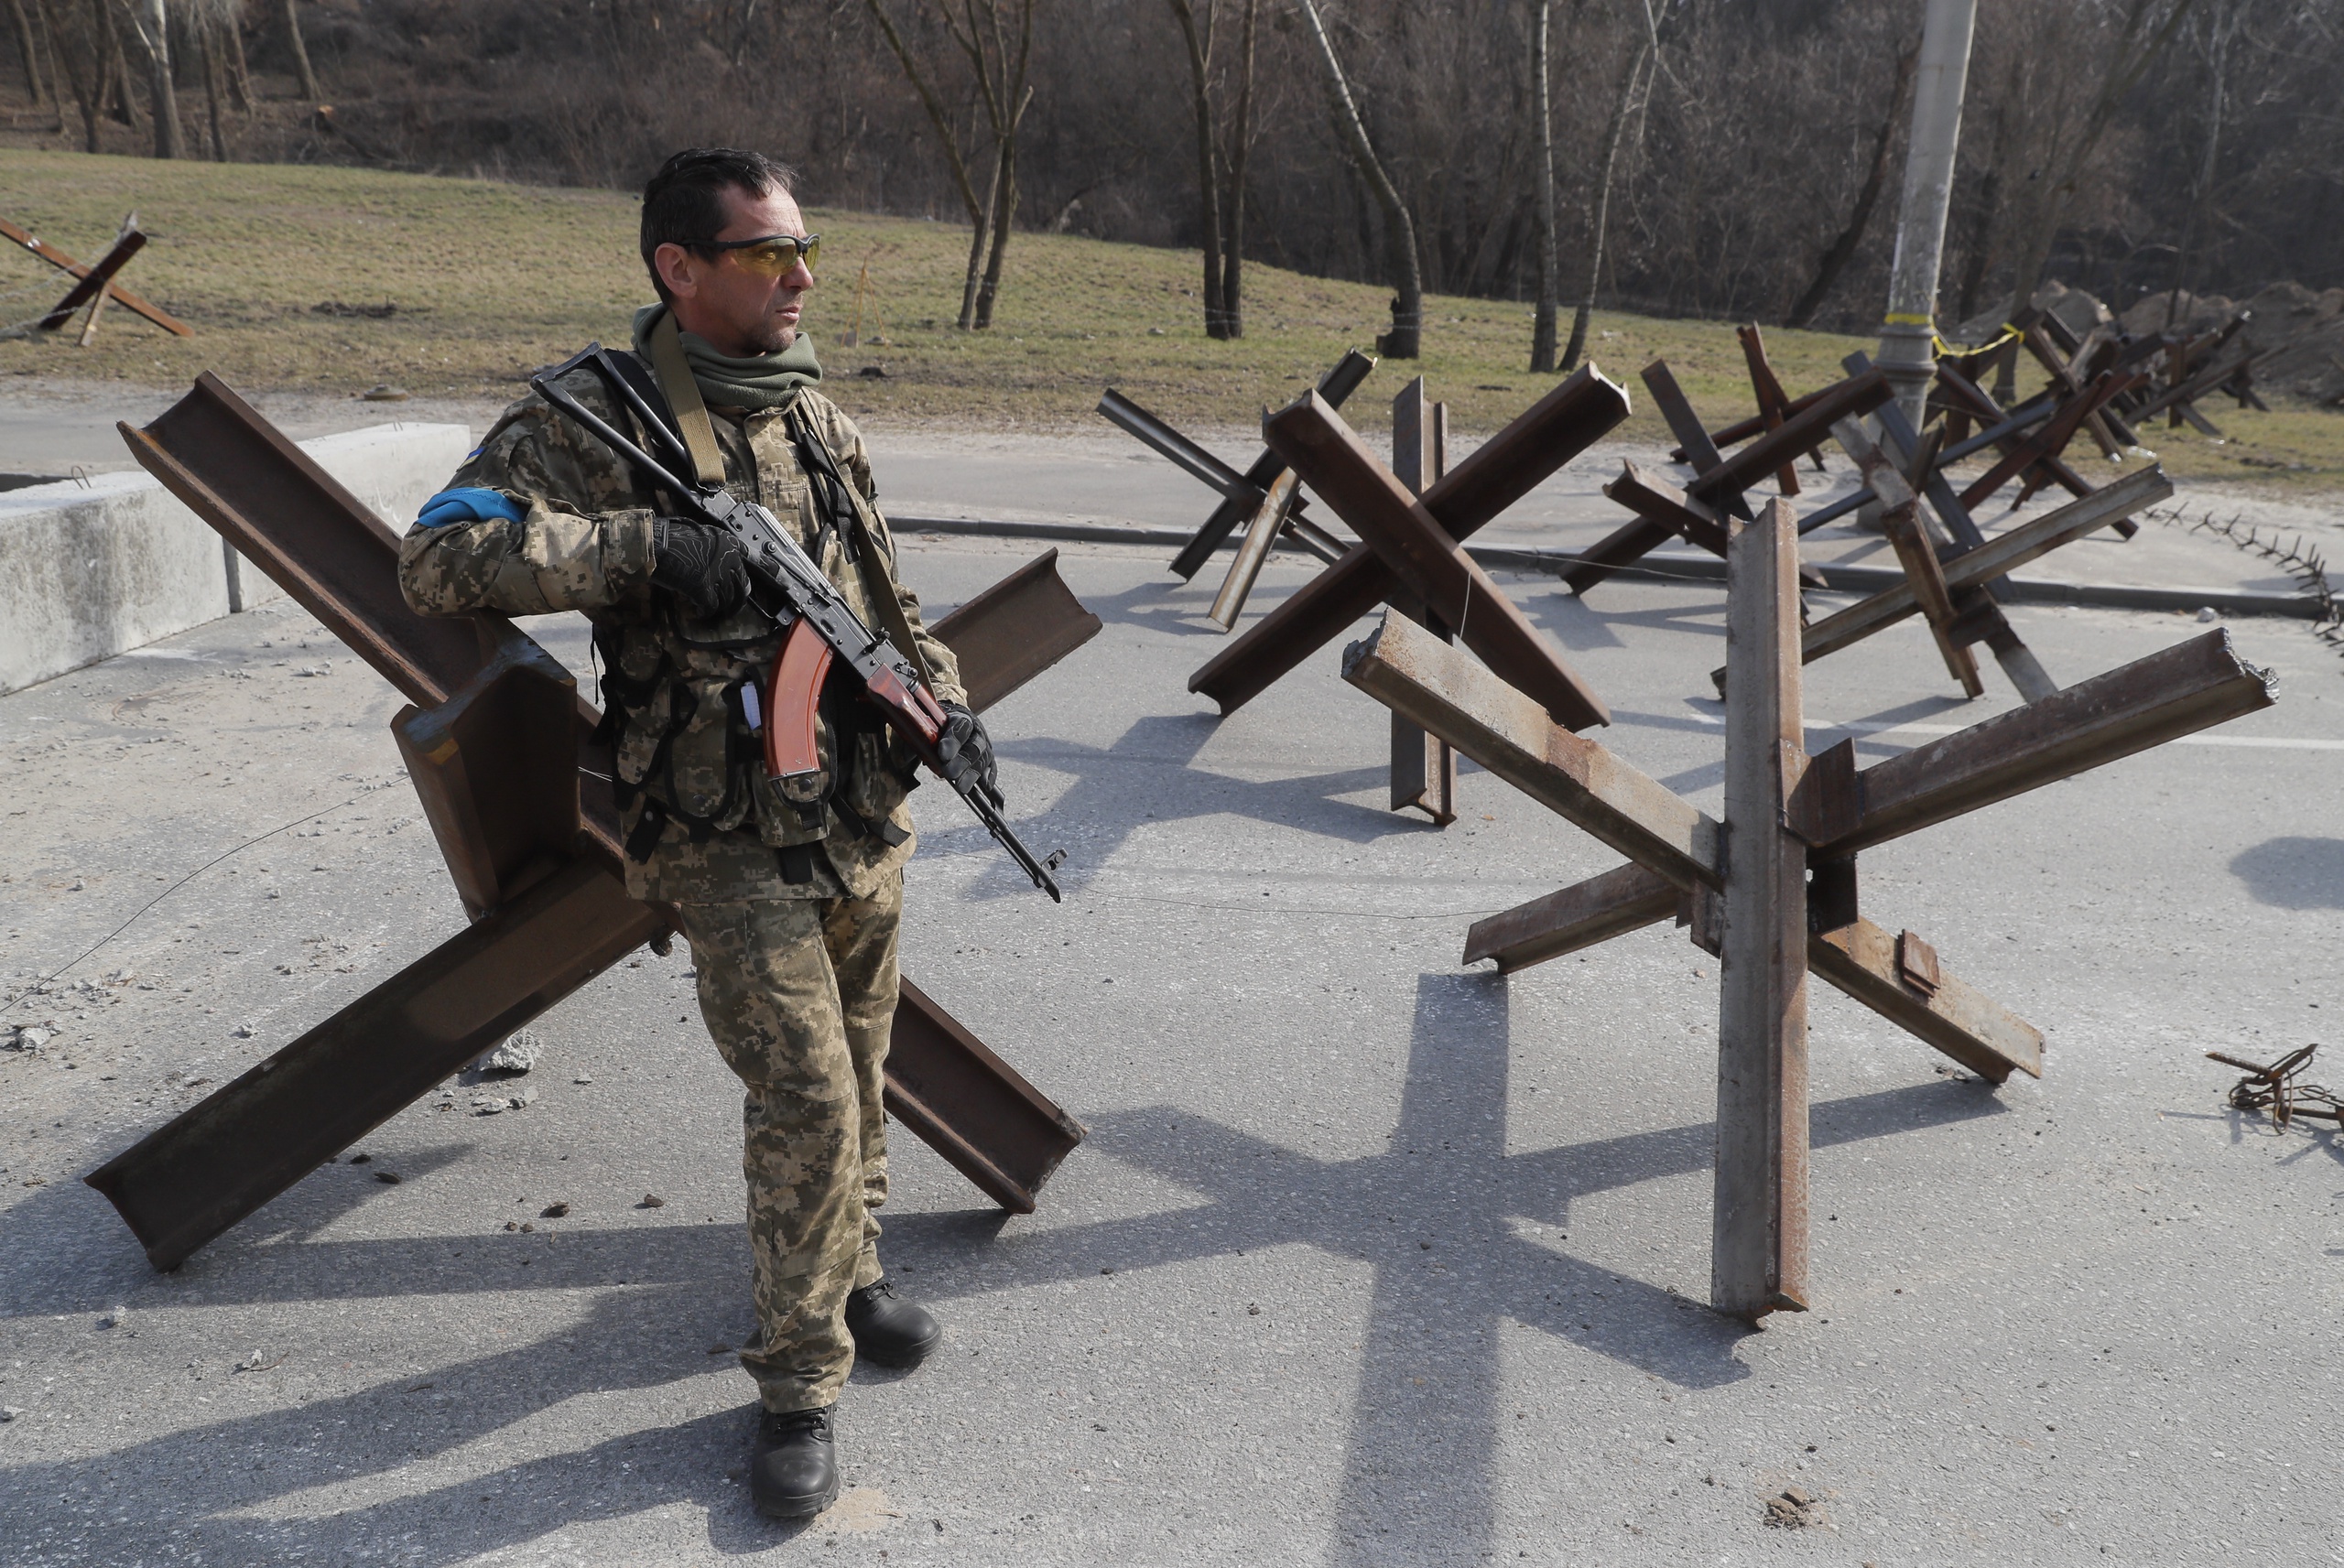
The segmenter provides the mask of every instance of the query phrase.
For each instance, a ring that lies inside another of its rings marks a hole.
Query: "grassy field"
[[[357,394],[385,382],[420,396],[507,397],[528,371],[593,340],[624,341],[632,308],[650,298],[635,250],[635,202],[627,195],[315,167],[231,165],[0,151],[0,214],[85,261],[103,252],[125,211],[136,209],[150,241],[123,280],[197,329],[187,341],[112,310],[92,349],[75,350],[72,331],[0,344],[0,373],[175,385],[209,368],[238,386]],[[955,225],[820,210],[808,222],[824,238],[825,273],[808,316],[837,398],[861,418],[976,427],[1103,430],[1091,410],[1102,387],[1113,384],[1177,424],[1247,425],[1388,323],[1385,289],[1249,266],[1246,339],[1216,344],[1200,330],[1195,254],[1053,235],[1016,235],[995,328],[982,334],[953,330],[967,235]],[[1492,431],[1551,384],[1525,371],[1531,316],[1526,304],[1428,297],[1423,361],[1379,368],[1354,409],[1362,428],[1381,427],[1390,395],[1419,369],[1461,433]],[[2344,416],[2288,408],[2265,415],[2210,409],[2231,440],[2158,430],[2152,440],[2174,473],[2247,481],[2287,494],[2344,489]],[[1637,411],[1623,435],[1657,443],[1665,435],[1634,372],[1663,356],[1713,426],[1753,410],[1740,351],[1729,324],[1601,312],[1590,350],[1600,368],[1629,387]],[[1795,392],[1838,377],[1838,360],[1863,340],[1774,330],[1767,339],[1777,371]],[[38,313],[65,277],[10,245],[0,257],[1,324]],[[839,348],[865,264],[872,282],[862,349]],[[383,319],[319,311],[318,306],[394,307]]]

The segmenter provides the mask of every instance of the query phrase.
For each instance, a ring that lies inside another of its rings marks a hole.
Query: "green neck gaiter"
[[[722,355],[696,333],[678,331],[678,338],[704,400],[711,406],[754,409],[785,408],[794,402],[799,388],[819,385],[822,374],[810,338],[801,330],[787,349],[778,353],[744,357]],[[637,310],[634,319],[633,343],[635,351],[648,358],[648,333],[668,307],[656,304]]]

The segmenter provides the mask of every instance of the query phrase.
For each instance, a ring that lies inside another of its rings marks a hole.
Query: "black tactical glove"
[[[742,546],[728,532],[714,526],[685,519],[660,519],[656,523],[653,584],[682,598],[699,619],[712,620],[736,610],[748,594],[750,580]]]
[[[997,808],[1006,803],[997,785],[997,767],[993,747],[982,723],[973,712],[955,703],[942,704],[947,718],[938,747],[947,780],[958,787],[972,771],[977,784]]]

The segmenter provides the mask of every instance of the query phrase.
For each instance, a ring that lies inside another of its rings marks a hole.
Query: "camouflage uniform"
[[[511,406],[450,484],[499,490],[526,510],[524,519],[417,526],[401,545],[400,579],[408,603],[422,613],[587,611],[605,663],[604,694],[624,715],[614,745],[632,896],[677,904],[695,959],[702,1016],[723,1058],[744,1084],[744,1167],[760,1340],[742,1355],[770,1411],[787,1411],[832,1404],[853,1362],[844,1297],[880,1278],[875,1217],[887,1190],[880,1089],[896,992],[902,866],[915,847],[904,802],[909,766],[865,708],[826,701],[818,728],[823,770],[808,790],[786,799],[766,773],[739,693],[770,668],[779,643],[753,610],[700,621],[673,595],[650,589],[657,510],[622,462],[534,395]],[[877,625],[852,556],[821,519],[787,424],[807,417],[858,492],[876,499],[861,434],[834,405],[808,388],[792,409],[714,417],[730,490],[764,505],[807,546],[867,625]],[[952,652],[923,629],[916,595],[895,588],[942,700],[966,703]],[[635,434],[593,372],[579,370],[562,385],[604,418]],[[874,531],[893,577],[894,545],[881,518]]]

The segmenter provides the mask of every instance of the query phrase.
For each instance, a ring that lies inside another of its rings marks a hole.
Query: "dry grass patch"
[[[563,357],[590,340],[624,341],[632,309],[649,298],[635,248],[636,202],[627,194],[304,166],[231,165],[0,151],[0,212],[86,261],[103,250],[124,213],[135,207],[151,240],[124,280],[198,329],[185,341],[112,311],[92,350],[73,350],[71,334],[0,344],[0,373],[172,385],[211,368],[236,385],[357,394],[384,382],[429,396],[510,396],[527,370]],[[1201,333],[1195,254],[1056,235],[1017,235],[996,326],[985,334],[953,330],[968,235],[956,225],[819,210],[808,220],[825,238],[825,270],[808,318],[839,401],[861,416],[979,427],[1101,429],[1091,409],[1102,386],[1113,384],[1177,423],[1203,428],[1248,425],[1385,324],[1387,290],[1253,265],[1247,270],[1247,338],[1216,344]],[[1371,429],[1405,375],[1423,373],[1462,435],[1492,431],[1552,383],[1526,372],[1530,308],[1509,302],[1430,297],[1423,361],[1379,368],[1354,413]],[[1636,411],[1623,436],[1657,444],[1667,439],[1634,372],[1665,356],[1703,416],[1715,425],[1751,411],[1740,350],[1728,324],[1601,312],[1591,350],[1602,371],[1629,386]],[[2303,492],[2344,485],[2344,418],[2284,408],[2271,415],[2215,411],[2232,441],[2156,433],[2169,470]],[[1775,330],[1767,338],[1779,373],[1795,392],[1832,379],[1858,338]],[[0,290],[63,276],[12,247],[0,257]],[[839,346],[866,262],[873,289],[862,348]],[[0,303],[6,320],[37,309],[38,295]],[[392,308],[386,316],[319,312],[320,305]]]

